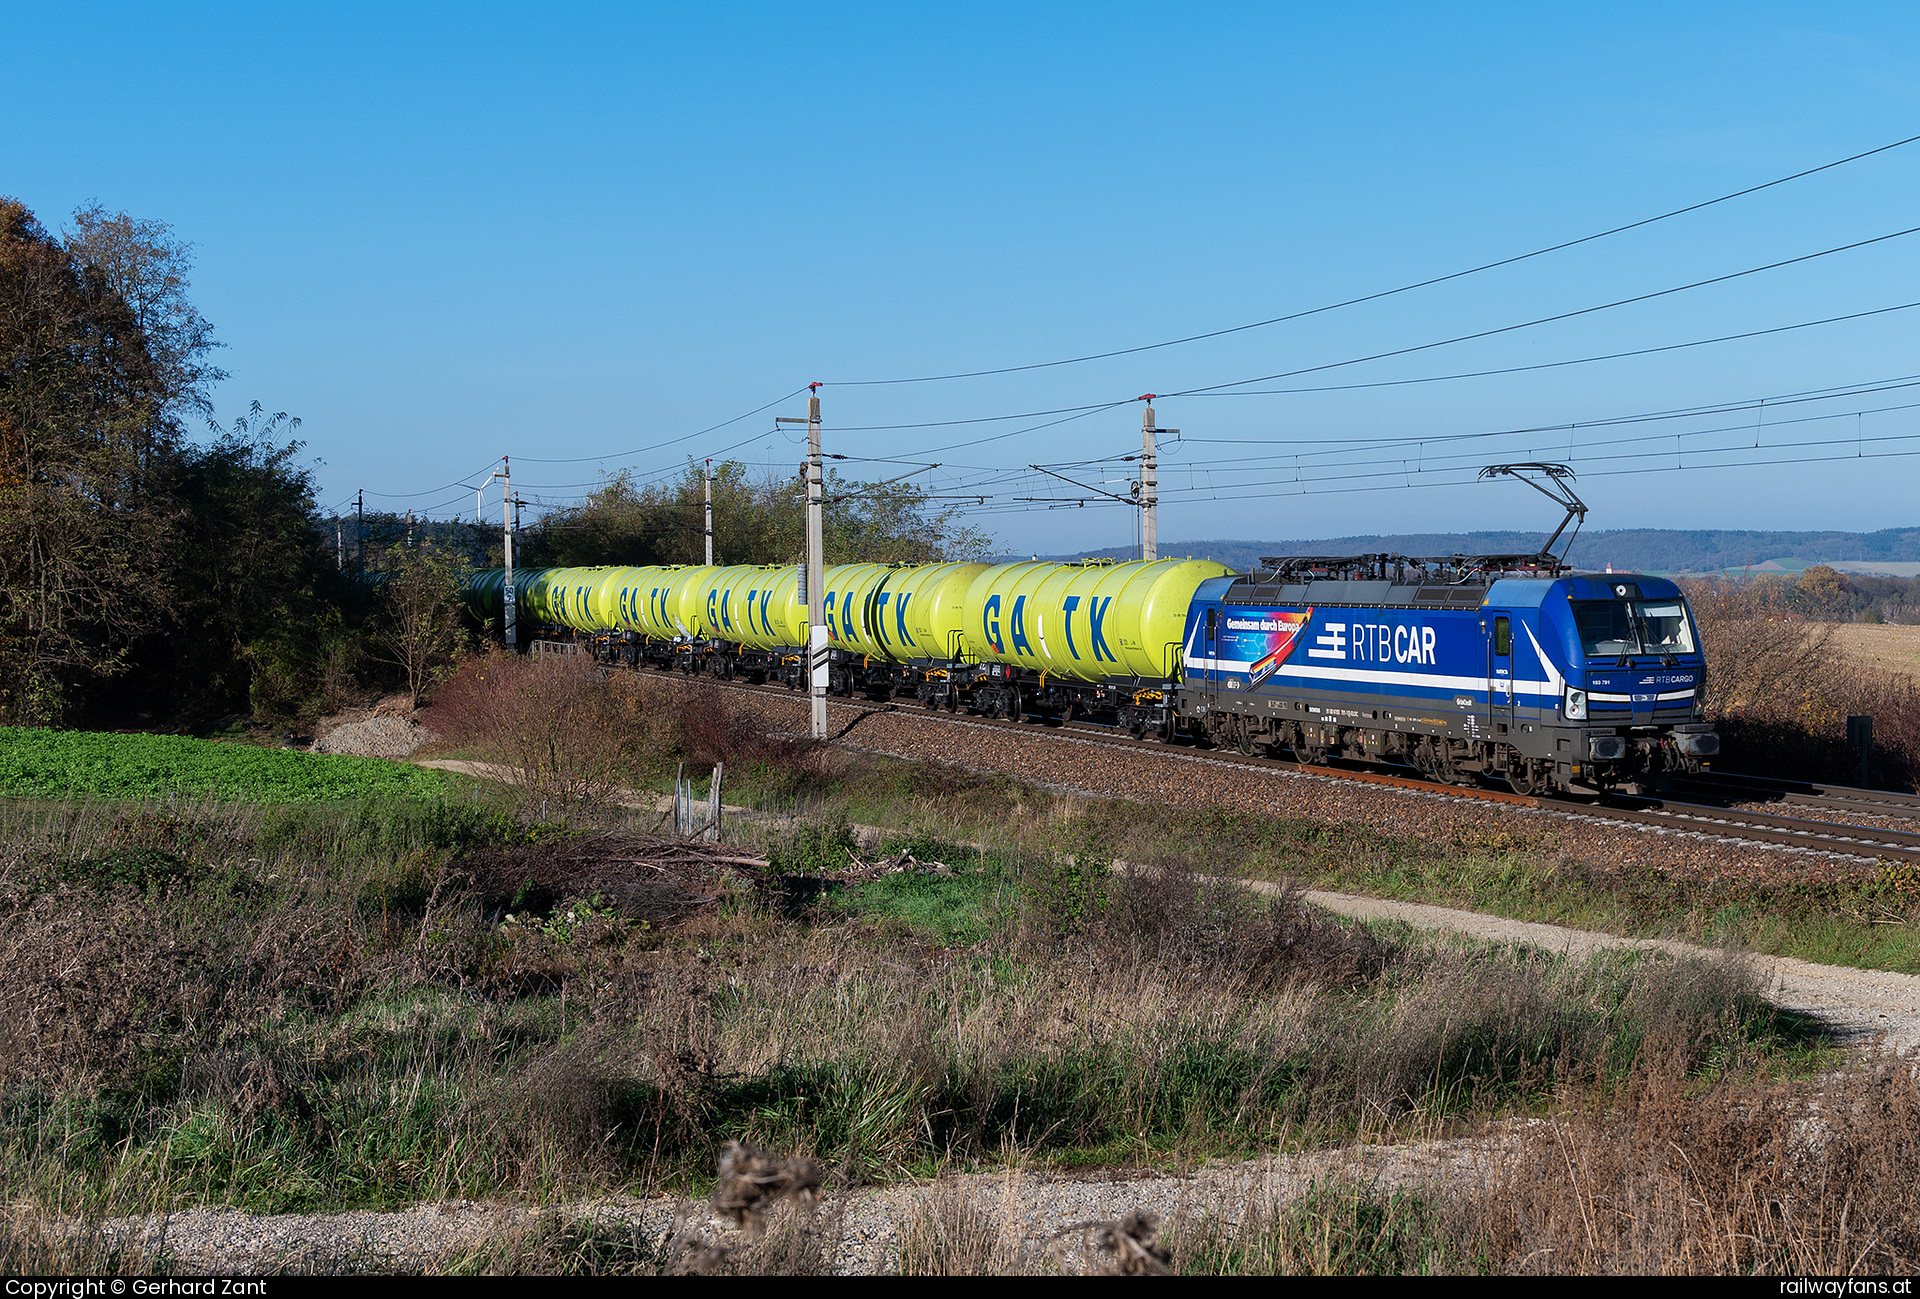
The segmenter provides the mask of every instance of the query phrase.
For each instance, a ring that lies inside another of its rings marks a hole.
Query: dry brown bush
[[[1856,1275],[1863,1273],[1911,1273],[1920,1263],[1920,1091],[1910,1062],[1886,1057],[1871,1066],[1825,1079],[1817,1085],[1730,1078],[1698,1094],[1672,1063],[1638,1072],[1618,1090],[1577,1102],[1571,1114],[1533,1122],[1482,1193],[1463,1199],[1456,1214],[1463,1252],[1500,1272]]]
[[[757,767],[796,788],[811,775],[817,747],[809,739],[774,733],[735,697],[717,689],[650,689],[638,673],[602,668],[584,655],[519,656],[497,651],[468,662],[442,689],[428,716],[428,724],[455,747],[474,749],[504,763],[528,799],[542,799],[560,807],[609,800],[627,783],[670,771],[683,761],[691,773],[702,775],[721,762],[737,773]]]
[[[657,745],[658,716],[644,709],[638,677],[630,673],[611,673],[583,655],[518,655],[496,651],[466,665],[442,690],[430,714],[430,725],[454,745],[475,748],[501,761],[526,798],[551,803],[558,809],[611,799]]]
[[[1262,896],[1234,881],[1200,875],[1182,858],[1169,858],[1150,865],[1128,864],[1111,892],[1107,908],[1090,927],[1090,939],[1112,959],[1158,959],[1174,965],[1211,967],[1223,976],[1265,989],[1295,982],[1327,987],[1355,987],[1379,977],[1393,954],[1363,926],[1342,925],[1307,907],[1298,886],[1289,885],[1282,894]]]
[[[61,889],[12,914],[0,935],[0,961],[10,973],[0,984],[0,1066],[7,1082],[28,1081],[71,1087],[141,1088],[158,1045],[169,1043],[204,1016],[217,995],[207,976],[211,953],[200,945],[181,942],[169,924],[150,907],[129,898],[102,899],[83,889]]]
[[[1728,768],[1807,779],[1851,779],[1857,771],[1857,757],[1846,750],[1846,716],[1860,713],[1874,718],[1873,783],[1911,787],[1920,768],[1920,685],[1911,676],[1878,671],[1850,661],[1835,645],[1835,624],[1810,620],[1793,609],[1776,584],[1709,580],[1689,582],[1686,588],[1701,633],[1708,669],[1708,709],[1725,736]]]

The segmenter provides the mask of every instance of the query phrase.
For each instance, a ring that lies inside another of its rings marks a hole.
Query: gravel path
[[[1920,976],[1817,964],[1786,957],[1752,955],[1746,958],[1769,980],[1766,996],[1777,1006],[1811,1015],[1824,1023],[1837,1041],[1849,1045],[1866,1045],[1883,1036],[1887,1045],[1904,1050],[1920,1047]],[[1604,949],[1631,948],[1661,951],[1679,957],[1714,958],[1716,950],[1669,940],[1633,939],[1434,906],[1310,890],[1304,896],[1313,905],[1360,919],[1395,919],[1421,929],[1455,932],[1488,942],[1517,944],[1577,956]],[[1259,891],[1278,886],[1251,883]]]
[[[854,1276],[897,1271],[902,1237],[936,1194],[963,1196],[999,1225],[1005,1259],[1030,1263],[1048,1255],[1067,1272],[1089,1269],[1084,1233],[1071,1229],[1141,1209],[1157,1213],[1165,1227],[1177,1232],[1205,1214],[1235,1220],[1250,1206],[1291,1199],[1315,1181],[1340,1176],[1397,1187],[1479,1176],[1492,1167],[1507,1141],[1497,1130],[1492,1136],[1346,1148],[1201,1167],[1190,1172],[1070,1177],[1013,1170],[828,1194],[811,1212],[813,1228],[833,1239],[827,1252],[835,1271]],[[645,1200],[614,1198],[536,1208],[465,1201],[439,1202],[402,1211],[256,1216],[218,1208],[116,1221],[108,1229],[153,1253],[163,1249],[181,1272],[412,1272],[445,1270],[501,1249],[510,1257],[513,1239],[546,1221],[569,1223],[585,1219],[658,1242],[677,1229],[729,1250],[746,1250],[748,1242],[702,1203],[664,1197]]]

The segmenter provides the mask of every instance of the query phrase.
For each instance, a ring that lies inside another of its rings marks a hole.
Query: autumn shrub
[[[498,651],[467,661],[439,693],[428,716],[429,725],[452,746],[473,750],[504,765],[511,780],[531,799],[547,800],[557,808],[607,800],[622,787],[679,771],[702,777],[724,762],[735,779],[754,772],[770,797],[794,793],[810,779],[818,747],[809,739],[773,732],[757,713],[725,690],[658,685],[633,672],[602,667],[586,655],[554,654],[519,656]]]
[[[1873,784],[1912,788],[1920,769],[1920,684],[1910,675],[1878,671],[1849,661],[1836,643],[1836,624],[1810,620],[1773,586],[1702,580],[1686,587],[1700,632],[1707,664],[1707,710],[1724,737],[1724,765],[1733,770],[1793,778],[1850,781],[1858,776],[1858,753],[1847,749],[1846,717],[1856,714],[1874,717]]]
[[[469,661],[444,685],[429,715],[429,725],[452,744],[472,749],[494,760],[526,798],[552,804],[555,810],[607,800],[644,768],[660,744],[663,718],[645,707],[639,678],[630,673],[610,672],[583,655],[519,655],[497,651]]]

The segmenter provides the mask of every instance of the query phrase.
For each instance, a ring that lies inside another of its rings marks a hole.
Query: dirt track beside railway
[[[1792,958],[1753,954],[1746,957],[1767,980],[1767,996],[1775,1005],[1811,1016],[1825,1025],[1837,1043],[1866,1047],[1878,1039],[1896,1050],[1920,1050],[1920,976],[1813,963]],[[1365,920],[1392,919],[1422,930],[1456,933],[1482,942],[1523,945],[1575,957],[1599,950],[1629,948],[1660,951],[1678,957],[1713,958],[1721,954],[1715,949],[1673,940],[1633,938],[1426,904],[1313,889],[1305,891],[1306,901],[1333,913]],[[424,764],[482,778],[505,779],[507,770],[486,764],[430,759]],[[641,791],[628,791],[630,805],[664,811],[670,800]],[[860,825],[855,830],[875,848],[884,830]],[[1281,886],[1259,881],[1242,881],[1257,891],[1275,891]],[[760,812],[729,806],[727,816],[758,817]],[[1518,810],[1495,804],[1471,804],[1498,813]],[[1756,845],[1762,851],[1785,854],[1796,851]],[[1658,831],[1627,831],[1655,835]]]

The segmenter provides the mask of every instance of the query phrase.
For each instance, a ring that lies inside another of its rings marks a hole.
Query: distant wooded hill
[[[1624,529],[1581,533],[1568,559],[1578,567],[1655,572],[1704,572],[1739,569],[1779,560],[1840,562],[1859,561],[1909,565],[1920,562],[1920,526],[1872,532]],[[1276,541],[1212,540],[1161,542],[1161,555],[1208,557],[1238,569],[1250,568],[1266,556],[1307,555],[1346,555],[1383,552],[1423,556],[1528,552],[1539,548],[1547,534],[1540,532],[1476,532],[1349,536],[1336,538]],[[1047,558],[1129,558],[1138,554],[1135,548],[1115,547]]]

